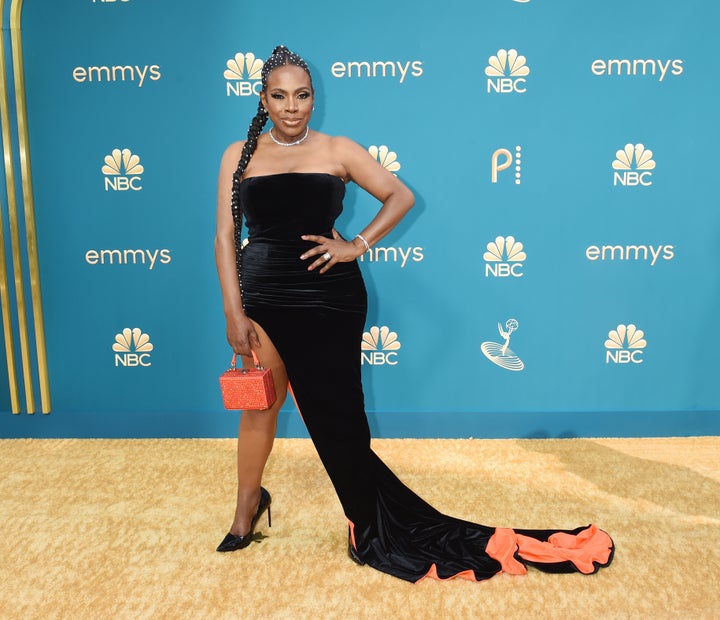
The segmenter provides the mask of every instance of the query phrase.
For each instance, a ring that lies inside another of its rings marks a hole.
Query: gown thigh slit
[[[350,538],[354,557],[383,572],[414,582],[426,577],[441,579],[460,577],[479,581],[504,571],[521,575],[527,564],[548,572],[594,572],[611,562],[615,545],[606,533],[592,525],[571,530],[517,530],[484,526],[441,514],[402,483],[372,450],[361,382],[361,344],[367,308],[367,294],[357,262],[338,263],[324,274],[307,270],[308,261],[301,261],[299,255],[316,244],[301,240],[303,233],[330,236],[335,221],[341,212],[346,187],[340,178],[324,173],[289,173],[246,178],[240,185],[240,204],[248,226],[249,242],[239,253],[240,281],[245,312],[264,329],[283,361],[295,400],[319,456],[331,480],[350,525]]]

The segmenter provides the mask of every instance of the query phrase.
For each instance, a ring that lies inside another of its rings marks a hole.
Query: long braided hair
[[[248,165],[251,158],[257,147],[258,139],[268,119],[268,114],[260,100],[258,104],[258,110],[250,124],[247,136],[238,165],[233,175],[231,205],[234,224],[236,256],[238,275],[240,274],[240,261],[242,246],[241,234],[242,212],[240,206],[239,190],[242,176]],[[268,77],[276,68],[287,65],[298,66],[309,75],[312,88],[312,77],[307,63],[298,55],[290,51],[287,47],[281,45],[274,48],[273,52],[263,65],[261,73],[262,85],[262,92],[266,91]]]

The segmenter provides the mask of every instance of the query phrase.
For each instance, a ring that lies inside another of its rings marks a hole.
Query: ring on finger
[[[326,262],[330,260],[331,258],[331,254],[330,256],[329,252],[325,252],[322,256],[322,257]]]

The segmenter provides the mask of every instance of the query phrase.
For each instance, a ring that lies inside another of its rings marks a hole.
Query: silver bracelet
[[[355,238],[359,238],[363,243],[364,244],[366,249],[365,250],[367,253],[370,249],[370,246],[366,239],[360,234],[356,234]]]

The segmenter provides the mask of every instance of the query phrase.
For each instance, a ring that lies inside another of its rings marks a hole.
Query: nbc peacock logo
[[[494,92],[503,94],[514,93],[526,93],[526,77],[531,73],[525,56],[521,55],[514,49],[507,50],[499,49],[497,53],[489,57],[485,73],[488,77],[487,86],[487,93]]]
[[[368,149],[368,151],[373,158],[377,161],[387,170],[394,174],[402,167],[398,160],[397,153],[391,150],[385,145],[377,146],[372,144]]]
[[[640,143],[634,144],[627,143],[623,149],[617,151],[612,166],[614,170],[613,181],[614,186],[620,185],[625,186],[648,186],[652,185],[652,172],[655,168],[656,164],[653,158],[653,152]]]
[[[255,56],[253,52],[238,52],[226,62],[226,68],[223,75],[226,81],[226,96],[243,96],[258,95],[262,89],[262,77],[263,61]]]
[[[515,239],[513,236],[498,236],[495,240],[487,244],[487,250],[482,257],[486,260],[485,273],[485,277],[512,277],[519,278],[523,276],[523,264],[527,257],[523,244]]]
[[[503,344],[490,341],[483,342],[481,345],[481,350],[487,359],[502,368],[513,371],[520,371],[524,369],[524,363],[509,347],[510,340],[512,333],[518,330],[519,324],[516,319],[510,318],[506,322],[504,327],[498,322],[498,331],[504,341]]]
[[[393,366],[398,364],[398,355],[397,351],[402,348],[397,333],[392,331],[386,326],[372,326],[369,331],[363,333],[361,348],[361,364],[366,364],[374,366],[391,365]]]
[[[114,148],[110,155],[105,156],[104,163],[101,170],[105,178],[105,191],[125,191],[129,190],[138,191],[142,189],[142,180],[141,176],[144,172],[144,167],[140,162],[140,157],[132,152],[127,148],[122,149]]]
[[[147,367],[151,366],[150,357],[150,352],[153,351],[154,347],[148,334],[142,332],[140,328],[137,327],[133,328],[125,328],[119,333],[115,335],[115,341],[112,346],[112,349],[115,353],[115,366],[132,367],[142,366]]]
[[[605,342],[606,354],[606,364],[639,364],[643,363],[643,352],[647,345],[644,332],[636,327],[634,324],[619,324],[616,328],[609,331],[608,336]]]

